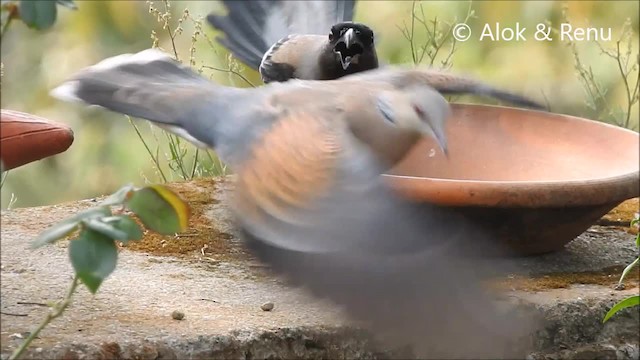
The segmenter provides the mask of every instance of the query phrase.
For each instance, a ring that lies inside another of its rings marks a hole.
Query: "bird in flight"
[[[265,83],[286,81],[293,78],[313,80],[333,80],[349,74],[378,68],[378,60],[375,47],[373,30],[364,24],[352,22],[354,11],[355,1],[323,0],[298,1],[260,0],[244,1],[222,0],[228,11],[227,15],[211,14],[206,17],[211,26],[221,31],[222,36],[217,39],[223,45],[236,57],[251,68],[258,71]]]
[[[276,273],[345,308],[347,314],[394,347],[410,344],[421,357],[515,357],[508,351],[515,335],[523,333],[523,321],[513,316],[504,316],[480,284],[488,274],[498,270],[495,262],[488,263],[479,255],[497,245],[490,235],[451,209],[427,204],[416,204],[396,194],[380,175],[403,158],[418,140],[429,137],[445,152],[448,144],[445,127],[451,108],[440,92],[492,94],[524,102],[522,97],[458,75],[431,70],[388,67],[346,76],[333,81],[295,80],[252,88],[228,88],[207,80],[159,50],[153,49],[109,58],[82,70],[52,91],[52,95],[66,101],[75,101],[147,120],[200,146],[211,148],[235,171],[236,179],[232,205],[245,245]]]

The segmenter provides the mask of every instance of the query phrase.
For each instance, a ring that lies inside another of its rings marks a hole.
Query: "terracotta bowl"
[[[8,170],[64,152],[70,147],[74,139],[73,132],[68,126],[40,117],[27,113],[5,109],[0,109],[0,159],[4,166],[4,170]]]
[[[453,104],[454,116],[448,124],[449,157],[445,157],[437,148],[435,142],[426,139],[415,147],[406,158],[385,176],[393,187],[412,200],[454,207],[468,218],[495,233],[498,239],[506,244],[513,254],[526,255],[540,254],[559,250],[621,202],[639,195],[640,142],[638,133],[602,123],[571,116],[497,106]]]

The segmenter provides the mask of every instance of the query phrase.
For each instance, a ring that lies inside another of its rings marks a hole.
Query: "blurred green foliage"
[[[2,207],[6,208],[14,194],[14,207],[41,205],[90,197],[113,192],[123,184],[170,181],[202,175],[215,175],[225,170],[212,153],[196,153],[194,148],[143,122],[134,121],[136,128],[120,115],[59,102],[47,95],[50,90],[78,70],[113,55],[139,51],[155,44],[215,81],[232,86],[261,85],[260,76],[231,59],[225,49],[213,40],[216,34],[202,19],[211,11],[226,11],[217,1],[79,1],[77,11],[60,11],[56,22],[47,31],[37,31],[15,21],[2,39],[2,108],[25,111],[73,126],[75,142],[65,153],[10,171],[2,187]],[[380,58],[389,63],[410,64],[415,62],[417,52],[425,43],[431,52],[437,44],[441,48],[434,58],[425,55],[421,63],[450,68],[547,102],[553,111],[615,123],[638,130],[638,103],[629,108],[629,91],[637,82],[639,6],[637,1],[482,1],[470,3],[465,1],[426,1],[415,4],[411,1],[360,1],[356,10],[356,20],[370,24],[376,32]],[[554,28],[568,20],[575,27],[611,28],[612,41],[534,41],[533,36],[537,24],[549,22]],[[497,23],[504,27],[515,27],[517,23],[528,29],[526,41],[479,41],[478,36],[484,25]],[[443,40],[451,26],[467,17],[473,36],[467,41],[453,44],[450,38]],[[405,33],[412,20],[412,8],[427,26],[415,26],[412,35],[413,49]],[[618,40],[622,38],[622,55],[629,54],[627,59],[613,59],[607,52],[616,50]],[[626,65],[628,82],[622,81],[620,65]],[[476,102],[480,99],[462,98],[455,101]]]

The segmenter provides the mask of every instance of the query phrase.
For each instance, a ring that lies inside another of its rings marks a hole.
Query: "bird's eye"
[[[333,32],[330,32],[328,37],[330,42],[331,41],[334,39],[334,35]]]
[[[420,107],[416,105],[413,105],[414,110],[418,116],[419,117],[421,118],[425,117],[425,113],[423,109]]]
[[[377,103],[377,107],[379,111],[382,115],[384,119],[388,122],[395,125],[395,121],[393,109],[391,107],[388,103],[389,102],[382,100],[384,99],[379,99]]]

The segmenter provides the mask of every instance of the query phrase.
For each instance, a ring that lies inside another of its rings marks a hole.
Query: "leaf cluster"
[[[22,20],[28,27],[40,30],[45,30],[51,27],[57,19],[58,10],[58,6],[62,6],[73,10],[77,10],[77,6],[73,0],[24,0],[20,1],[2,0],[1,4],[2,12],[2,22],[4,30],[6,24],[12,20],[17,19]]]
[[[76,274],[84,285],[95,294],[103,282],[115,269],[118,257],[116,241],[125,243],[142,239],[143,229],[130,214],[114,214],[111,207],[119,205],[133,213],[146,228],[161,234],[168,235],[177,233],[186,229],[190,212],[188,205],[177,195],[165,187],[158,185],[153,185],[137,189],[128,184],[103,201],[96,207],[88,209],[52,226],[40,234],[33,242],[32,246],[36,248],[53,243],[77,232],[77,236],[72,239],[69,246],[69,258]]]

